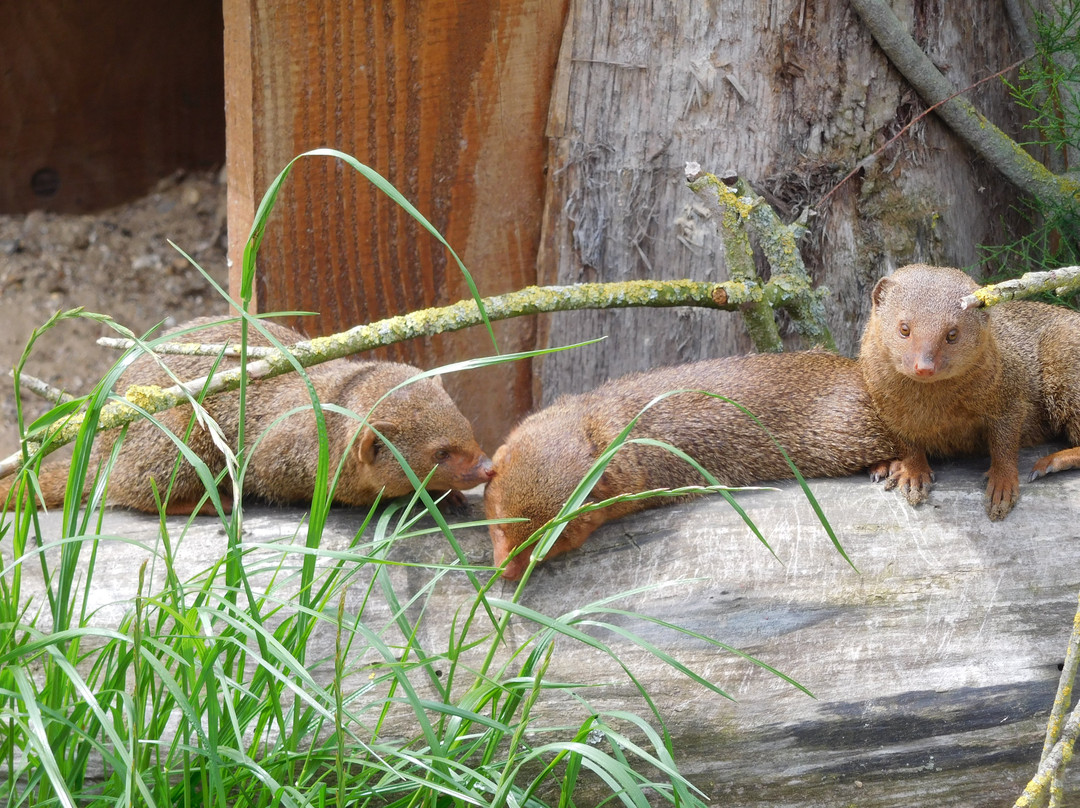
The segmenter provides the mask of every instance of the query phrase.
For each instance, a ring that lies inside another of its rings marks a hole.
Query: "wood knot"
[[[714,303],[719,306],[727,305],[729,298],[727,291],[723,287],[717,286],[711,291],[711,297]]]

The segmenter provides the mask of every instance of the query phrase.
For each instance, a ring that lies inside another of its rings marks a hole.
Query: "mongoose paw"
[[[442,511],[444,509],[456,510],[464,508],[467,503],[467,498],[462,491],[455,489],[451,489],[444,494],[441,498],[437,498],[437,503]]]
[[[899,478],[903,469],[903,463],[899,460],[893,460],[888,463],[887,469],[885,471],[884,486],[885,490],[891,490],[897,487],[899,483]]]
[[[872,482],[877,483],[888,480],[893,463],[899,462],[897,461],[881,461],[870,466],[868,470]]]
[[[194,499],[187,500],[174,498],[169,500],[166,505],[165,512],[166,516],[190,516],[194,514],[201,516],[216,516],[218,512],[213,502],[207,498],[200,504],[198,500]],[[231,496],[221,493],[220,500],[222,507],[221,514],[226,515],[231,513],[233,504]],[[157,506],[146,508],[137,508],[149,513],[157,513]]]
[[[995,502],[992,497],[988,492],[984,498],[987,515],[991,521],[999,521],[1005,518],[1012,509],[1018,498],[1010,500],[1003,499]]]
[[[912,506],[918,505],[927,500],[935,476],[928,466],[921,467],[917,464],[911,464],[916,467],[911,468],[901,460],[894,460],[890,465],[889,474],[885,484],[885,490],[898,489]]]
[[[1019,499],[1020,494],[1019,489],[1018,472],[1014,470],[1005,473],[997,472],[992,468],[987,475],[989,480],[984,497],[984,502],[987,514],[991,521],[999,521],[1005,518]]]
[[[1080,467],[1080,448],[1075,447],[1047,455],[1035,462],[1028,481],[1033,481],[1050,473],[1054,473],[1068,469]]]
[[[901,492],[912,506],[916,506],[926,501],[928,497],[931,485],[929,480],[923,480],[902,482],[899,486]]]

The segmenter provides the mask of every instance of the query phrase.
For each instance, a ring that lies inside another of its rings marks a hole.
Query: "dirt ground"
[[[18,436],[13,382],[7,372],[18,362],[32,333],[58,311],[77,308],[108,315],[139,334],[162,322],[169,326],[201,314],[225,313],[227,307],[207,279],[168,243],[169,239],[191,256],[219,285],[227,285],[226,199],[223,176],[215,173],[179,173],[161,181],[151,193],[129,204],[90,215],[57,215],[38,211],[25,216],[0,216],[0,453],[3,457],[17,450]],[[23,372],[78,395],[88,391],[118,357],[118,352],[96,345],[96,338],[112,334],[110,328],[89,320],[67,320],[43,335],[35,345]],[[36,397],[23,393],[24,415],[28,422],[50,406]]]

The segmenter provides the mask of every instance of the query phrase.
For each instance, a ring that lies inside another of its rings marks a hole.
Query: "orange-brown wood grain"
[[[450,242],[469,268],[482,295],[497,294],[534,283],[544,185],[545,125],[552,77],[566,11],[566,0],[375,0],[371,2],[272,2],[268,0],[225,0],[231,255],[236,269],[258,197],[289,160],[302,151],[325,146],[342,150],[378,171],[407,197]],[[320,156],[297,163],[279,198],[259,256],[256,292],[259,310],[316,311],[319,315],[293,323],[310,333],[324,333],[433,305],[443,305],[469,295],[467,285],[449,254],[403,211],[348,166]],[[475,424],[484,447],[492,450],[516,418],[531,407],[531,372],[526,362],[446,378],[446,386]],[[493,352],[489,337],[480,328],[391,347],[378,354],[429,367]],[[535,325],[530,319],[497,325],[502,352],[533,347]]]

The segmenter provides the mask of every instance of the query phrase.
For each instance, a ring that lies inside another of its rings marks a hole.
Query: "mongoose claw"
[[[892,467],[897,461],[881,461],[872,465],[868,468],[868,472],[873,483],[886,482],[886,488],[889,488],[888,481]]]
[[[911,505],[915,506],[924,502],[928,497],[931,486],[931,480],[897,476],[893,474],[885,482],[885,490],[898,489]]]
[[[1075,447],[1056,452],[1041,458],[1035,462],[1029,480],[1032,481],[1048,474],[1080,467],[1080,448]]]
[[[997,502],[993,502],[988,492],[985,498],[985,504],[987,515],[991,521],[1001,521],[1009,514],[1018,498],[1011,500],[1000,500]]]
[[[992,467],[988,475],[988,484],[985,491],[984,500],[987,514],[991,521],[999,521],[1005,518],[1019,499],[1020,495],[1018,473],[1014,468],[1003,472],[996,470]]]
[[[916,485],[912,483],[906,483],[901,486],[901,491],[912,506],[920,505],[928,499],[930,488],[929,482]]]
[[[933,471],[928,468],[911,470],[902,460],[896,460],[891,463],[888,478],[885,483],[885,490],[899,489],[911,505],[916,506],[926,501],[935,478]]]

